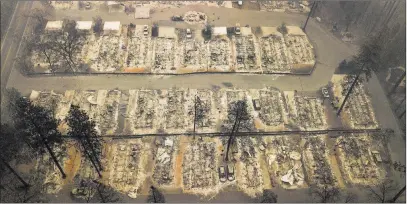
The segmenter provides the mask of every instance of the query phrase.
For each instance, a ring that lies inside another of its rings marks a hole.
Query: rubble
[[[137,198],[138,191],[144,181],[146,177],[146,170],[147,158],[149,153],[150,147],[148,143],[144,143],[139,139],[132,139],[119,142],[112,144],[112,149],[109,170],[109,185],[121,192],[127,193],[129,197],[133,198]]]
[[[152,130],[158,129],[159,125],[157,119],[156,121],[157,115],[156,116],[157,111],[158,97],[156,92],[153,90],[142,90],[138,91],[134,90],[131,90],[130,93],[128,113],[129,117],[129,121],[131,125],[133,132],[139,132],[136,130],[141,130],[140,134],[141,133],[151,133]]]
[[[326,145],[325,141],[326,139],[326,135],[316,135],[314,136],[307,136],[303,137],[304,148],[303,153],[303,160],[305,167],[305,174],[310,184],[323,185],[327,184],[335,186],[336,184],[336,179],[333,174],[330,166],[331,166],[329,158],[329,150]]]
[[[210,60],[209,61],[208,71],[216,71],[225,72],[230,71],[231,59],[231,47],[229,39],[225,36],[219,36],[209,41]]]
[[[316,97],[304,96],[295,92],[284,92],[284,93],[288,106],[290,122],[292,125],[296,126],[302,130],[319,130],[327,128],[327,124],[324,107],[322,104],[322,100]]]
[[[271,126],[284,126],[284,125],[286,118],[286,111],[285,111],[283,98],[281,93],[278,89],[274,89],[270,88],[272,89],[266,89],[258,90],[258,98],[252,100],[253,104],[256,99],[257,99],[260,110],[255,111],[258,113],[258,117],[264,125]]]
[[[348,182],[353,184],[372,185],[378,184],[385,176],[386,172],[377,163],[374,158],[374,151],[381,149],[377,146],[374,146],[366,134],[361,134],[357,135],[341,136],[336,139],[337,153],[338,158],[345,177]]]
[[[313,48],[306,36],[298,27],[288,26],[288,35],[283,35],[274,27],[261,27],[261,37],[259,38],[253,34],[250,27],[240,27],[241,33],[228,35],[227,27],[214,27],[211,41],[204,41],[200,30],[188,31],[171,27],[162,26],[151,29],[146,25],[122,25],[117,21],[107,24],[102,36],[98,36],[88,30],[78,30],[84,37],[79,44],[79,51],[73,56],[78,66],[73,68],[75,72],[101,72],[105,73],[118,72],[130,73],[181,74],[199,72],[234,72],[257,73],[293,73],[297,71],[311,70],[315,62],[315,57],[313,53]],[[47,61],[47,56],[42,52],[32,52],[30,57],[38,72],[72,71],[64,66],[65,60],[56,53],[51,53],[52,68]],[[153,29],[158,29],[158,37],[151,37]],[[45,42],[53,39],[47,39],[44,34],[40,39]],[[62,33],[63,31],[51,31]],[[62,67],[66,70],[58,70]]]
[[[151,36],[151,32],[146,35],[144,33],[144,26],[141,26],[137,25],[134,31],[134,33],[130,39],[128,39],[128,46],[126,56],[126,69],[136,69],[133,71],[139,72],[143,72],[147,71],[146,69],[151,67],[152,43]]]
[[[242,32],[242,35],[237,35],[233,36],[232,41],[234,42],[235,52],[235,60],[236,66],[235,68],[237,72],[261,72],[260,65],[260,61],[258,53],[259,53],[258,48],[258,44],[257,40],[252,34],[245,36],[244,37]]]
[[[218,119],[217,115],[218,111],[214,99],[214,93],[211,91],[203,89],[199,89],[197,90],[189,90],[193,93],[188,94],[196,99],[193,100],[196,104],[196,111],[194,103],[188,106],[188,113],[189,117],[188,121],[192,121],[193,122],[195,118],[195,114],[197,114],[196,119],[196,132],[209,132],[213,131],[216,127],[216,123]]]
[[[262,2],[259,2],[261,11],[281,12],[289,12],[306,13],[310,11],[309,2],[307,1],[261,1]]]
[[[304,174],[302,166],[301,155],[300,138],[296,136],[274,136],[272,137],[264,137],[264,141],[266,142],[266,151],[265,153],[269,172],[272,177],[272,181],[277,183],[284,188],[289,189],[295,189],[304,187],[306,184],[304,180]],[[271,184],[274,186],[276,184]]]
[[[153,41],[154,47],[153,62],[152,73],[175,73],[176,68],[174,62],[174,60],[176,56],[175,45],[177,44],[176,39],[170,38],[155,38]]]
[[[35,165],[35,169],[43,176],[44,176],[44,187],[43,185],[44,191],[48,194],[56,194],[62,189],[64,182],[64,180],[59,170],[52,159],[51,158],[47,152],[40,157],[39,157]],[[58,148],[53,148],[54,153],[60,165],[64,168],[65,161],[68,160],[66,153],[66,146],[62,146]]]
[[[219,140],[211,141],[197,141],[195,140],[189,144],[186,148],[184,155],[182,167],[182,186],[184,191],[199,194],[207,195],[212,193],[216,193],[219,189],[218,160],[218,153],[217,149],[220,142]]]
[[[90,68],[98,72],[120,72],[123,66],[124,58],[124,52],[122,48],[124,44],[123,40],[121,36],[111,35],[104,35],[95,40],[90,49],[89,53],[91,54],[90,59]]]
[[[170,136],[168,137],[156,137],[155,142],[157,148],[154,153],[154,157],[155,165],[152,177],[155,183],[161,186],[169,186],[174,184],[174,174],[175,156],[178,151],[178,145],[179,137]]]
[[[185,124],[187,124],[185,120],[186,107],[185,106],[185,95],[186,93],[182,90],[169,90],[167,95],[166,98],[167,99],[166,108],[164,109],[165,117],[166,125],[165,123],[165,128],[168,129],[176,128],[177,129],[185,128]]]
[[[236,164],[237,170],[237,177],[236,177],[238,188],[240,189],[248,195],[255,198],[259,194],[263,192],[264,185],[263,181],[262,170],[260,167],[260,153],[257,147],[259,142],[253,137],[240,137],[236,139],[238,153],[236,155],[237,160]]]
[[[205,13],[194,11],[187,11],[183,16],[183,21],[184,21],[189,24],[206,24],[207,22],[207,17]]]
[[[352,128],[369,128],[373,129],[378,127],[378,125],[373,108],[370,97],[368,94],[366,89],[362,83],[356,84],[345,105],[342,112],[341,116],[345,123],[349,125]],[[333,82],[333,91],[336,101],[342,101],[344,98],[347,92],[345,87],[349,87],[352,82],[354,78],[352,77],[346,77],[343,75],[334,75],[332,80]],[[340,105],[338,103],[338,108]]]
[[[313,66],[315,62],[315,59],[312,46],[308,40],[305,34],[304,35],[290,34],[290,28],[288,28],[289,30],[289,34],[284,36],[287,49],[290,61],[290,62],[293,66],[298,65],[306,65]],[[291,27],[293,26],[289,26],[287,27]]]
[[[34,103],[43,106],[50,107],[49,103],[54,104],[55,116],[65,124],[64,120],[68,113],[71,105],[77,105],[86,112],[91,120],[95,121],[97,131],[103,135],[114,135],[118,133],[135,134],[176,133],[185,133],[193,130],[194,126],[195,113],[198,113],[195,130],[200,133],[222,131],[224,122],[228,120],[228,115],[231,104],[240,100],[246,101],[248,114],[252,117],[247,125],[254,131],[274,131],[291,129],[312,130],[322,130],[328,127],[321,99],[302,95],[290,91],[282,93],[277,89],[269,87],[261,89],[251,89],[245,90],[228,88],[219,90],[199,89],[188,89],[178,88],[158,90],[151,90],[145,89],[124,91],[114,90],[82,91],[69,90],[62,94],[47,92],[33,92],[32,96]],[[195,102],[197,105],[195,111]]]
[[[291,73],[291,69],[290,64],[287,47],[285,45],[285,41],[281,35],[268,35],[270,36],[261,37],[259,41],[260,48],[261,52],[261,66],[264,73]]]
[[[181,73],[200,72],[206,72],[208,67],[209,52],[208,51],[208,44],[201,40],[196,40],[198,39],[194,38],[189,39],[187,38],[181,41],[180,42],[180,54],[183,58],[184,59],[180,61],[182,69],[180,67]]]
[[[121,94],[121,92],[117,90],[101,90],[98,92],[97,103],[101,105],[98,106],[97,124],[97,128],[101,131],[101,134],[106,135],[113,135],[116,131],[118,125],[119,105]]]

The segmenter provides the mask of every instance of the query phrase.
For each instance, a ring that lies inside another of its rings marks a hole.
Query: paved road
[[[31,9],[32,5],[32,1],[19,1],[16,7],[14,16],[7,31],[1,46],[1,90],[3,90],[7,84],[8,78],[13,67],[15,56],[16,58],[17,50],[19,49],[20,41],[26,27],[28,18],[22,15],[25,14]]]

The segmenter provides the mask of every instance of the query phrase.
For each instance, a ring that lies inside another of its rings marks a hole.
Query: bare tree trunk
[[[66,174],[64,172],[57,159],[52,150],[46,141],[43,138],[43,142],[48,151],[51,156],[51,157],[59,170],[62,175],[63,180],[64,179],[66,178]]]
[[[23,180],[17,172],[6,162],[2,156],[0,156],[0,159],[5,165],[17,178],[24,186],[26,188],[30,187],[29,186],[29,184]]]
[[[396,90],[405,77],[406,76],[406,72],[405,71],[401,77],[400,77],[392,88],[388,95],[389,96],[391,96]]]
[[[357,82],[362,72],[363,71],[360,71],[352,83],[351,86],[348,91],[337,113],[337,115],[338,117],[341,113],[349,97],[349,96],[353,90],[353,89]],[[363,69],[364,65],[363,63],[361,70]]]
[[[88,144],[91,149],[93,155],[95,159],[97,164],[98,164],[100,170],[103,170],[102,166],[96,154],[94,147],[90,141],[89,137],[87,134],[85,137]]]
[[[304,33],[309,19],[313,11],[316,4],[316,1],[314,1],[311,8],[306,20],[305,24],[303,28]]]
[[[225,161],[227,162],[229,158],[228,157],[230,146],[232,142],[234,135],[235,129],[237,126],[239,115],[239,113],[237,113],[233,127],[230,135],[228,141],[227,149],[225,157]]]
[[[66,174],[64,173],[63,169],[60,165],[55,155],[50,147],[48,143],[42,134],[41,128],[37,126],[37,124],[33,121],[31,117],[30,116],[30,120],[32,124],[33,124],[36,129],[38,134],[39,134],[44,145],[48,151],[51,156],[52,159],[56,165],[62,175],[63,180],[64,179],[66,178]]]
[[[102,203],[106,203],[104,196],[103,198],[103,193],[100,191],[101,183],[98,183],[97,190],[97,191],[102,202]]]
[[[405,190],[406,188],[406,186],[405,186],[393,197],[395,198],[393,198],[388,202],[393,203],[397,202],[396,201],[402,194]]]
[[[93,160],[92,157],[87,150],[87,149],[81,140],[80,142],[86,155],[89,159],[94,167],[98,174],[99,178],[102,178],[102,176],[99,170],[99,169]]]

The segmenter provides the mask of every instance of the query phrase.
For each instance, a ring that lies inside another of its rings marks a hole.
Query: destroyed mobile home
[[[129,197],[133,198],[137,198],[138,191],[147,175],[146,174],[146,170],[147,158],[150,151],[150,147],[149,144],[143,143],[139,138],[131,140],[116,142],[110,147],[111,151],[109,157],[111,157],[109,164],[109,185],[121,192],[126,193]]]
[[[349,141],[342,138],[329,138],[324,135],[287,135],[279,136],[236,137],[230,151],[230,161],[224,162],[227,137],[201,136],[196,138],[183,136],[159,136],[137,139],[117,140],[106,142],[102,151],[105,158],[102,162],[104,167],[102,174],[101,182],[134,199],[150,187],[145,181],[151,181],[153,185],[164,190],[168,189],[181,188],[183,192],[209,197],[216,195],[226,187],[233,185],[251,197],[257,197],[271,183],[272,188],[278,186],[289,189],[305,188],[309,185],[336,185],[336,180],[329,157],[334,156],[333,152],[329,151],[326,144],[327,140],[335,140],[337,145],[337,156],[342,172],[346,172],[346,178],[350,183],[368,185],[380,182],[384,177],[385,170],[380,165],[380,154],[384,156],[383,146],[375,146],[369,150],[370,139],[365,135],[352,136]],[[71,162],[77,158],[62,156],[64,167],[69,173],[68,179],[74,179],[76,197],[87,196],[81,194],[94,194],[94,191],[88,191],[84,182],[93,181],[99,179],[97,173],[89,160],[79,155],[79,163]],[[50,160],[45,157],[37,163],[37,167],[46,177],[46,185],[49,193],[57,193],[65,185],[54,165],[45,165],[54,168],[46,170],[42,162]]]
[[[260,37],[254,35],[253,28],[236,26],[232,28],[233,32],[228,27],[213,27],[211,37],[205,40],[201,30],[181,29],[172,27],[140,25],[123,25],[118,21],[108,21],[103,23],[103,30],[99,33],[94,33],[93,29],[89,29],[93,22],[87,21],[74,22],[76,31],[67,29],[65,21],[49,21],[45,31],[40,37],[40,46],[35,46],[31,54],[31,61],[37,73],[60,72],[77,72],[86,73],[90,72],[109,73],[129,73],[178,74],[201,72],[230,72],[253,73],[310,73],[315,63],[315,58],[313,48],[306,35],[300,28],[293,26],[287,26],[288,34],[281,34],[276,27],[261,27],[256,29],[260,30]],[[50,42],[58,42],[62,44],[74,44],[68,53],[62,52],[50,52],[60,48],[52,47],[55,43]],[[70,70],[62,70],[62,67],[68,67]]]
[[[364,86],[362,82],[356,84],[345,105],[345,108],[341,116],[344,121],[349,127],[357,129],[358,128],[372,128],[370,129],[378,128],[378,123],[377,123],[373,107],[371,103],[371,100],[367,90]],[[334,106],[339,108],[343,101],[345,97],[346,93],[350,86],[355,76],[347,75],[334,75],[332,79],[333,85],[332,90],[334,94]]]
[[[382,161],[383,163],[382,157],[385,157],[386,153],[382,145],[374,144],[369,136],[365,134],[355,134],[347,136],[342,136],[337,138],[336,143],[338,155],[336,156],[338,157],[347,182],[354,184],[370,185],[374,185],[378,183],[385,178],[386,173],[383,167]]]
[[[70,90],[63,93],[33,91],[30,98],[35,104],[52,108],[56,117],[62,121],[61,130],[67,129],[64,119],[67,115],[71,105],[79,105],[96,124],[97,131],[103,135],[127,134],[129,135],[138,134],[171,133],[182,133],[195,131],[199,133],[219,132],[224,130],[223,124],[228,120],[229,106],[236,101],[243,100],[247,102],[248,113],[251,117],[250,122],[252,131],[267,131],[299,129],[304,130],[324,130],[329,128],[326,113],[326,107],[322,105],[322,99],[315,96],[308,96],[304,93],[288,91],[282,92],[275,88],[253,89],[246,90],[232,89],[209,90],[201,89],[179,89],[153,90],[131,90],[127,91],[113,90],[85,91],[76,91]]]
[[[301,158],[302,160],[301,152],[300,137],[294,135],[291,136],[264,137],[266,145],[265,149],[266,161],[270,175],[273,179],[272,181],[272,185],[275,186],[278,184],[284,188],[293,189],[305,187],[304,175]]]

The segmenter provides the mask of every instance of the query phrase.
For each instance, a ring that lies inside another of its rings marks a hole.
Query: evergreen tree
[[[81,151],[92,164],[98,173],[100,178],[102,176],[100,172],[103,168],[100,162],[102,151],[102,139],[98,134],[95,129],[95,125],[94,121],[91,121],[88,116],[84,111],[80,110],[78,106],[72,105],[67,118],[67,122],[70,128],[69,133],[68,131],[68,136],[74,138],[78,142]]]

